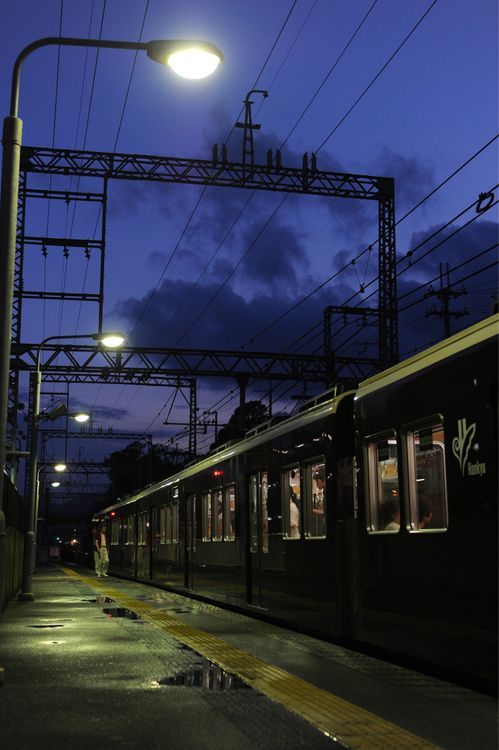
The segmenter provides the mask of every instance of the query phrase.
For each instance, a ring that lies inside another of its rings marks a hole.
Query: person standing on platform
[[[97,577],[107,577],[107,573],[109,561],[109,557],[107,548],[106,529],[105,524],[102,524],[99,528],[94,531],[94,560]]]

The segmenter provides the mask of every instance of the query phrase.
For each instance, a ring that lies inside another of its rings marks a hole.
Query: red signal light
[[[111,516],[109,517],[113,517],[116,516],[116,512],[115,511],[111,511],[109,515]]]
[[[223,470],[217,469],[219,470],[215,470],[211,473],[214,478],[218,478],[222,477],[224,473]]]

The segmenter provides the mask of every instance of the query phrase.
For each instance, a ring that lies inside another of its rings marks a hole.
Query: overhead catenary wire
[[[453,232],[413,261],[412,264],[404,269],[399,269],[396,276],[399,276],[422,260],[469,225],[481,217],[483,214],[475,214],[469,221],[459,227]],[[442,231],[450,226],[472,208],[476,207],[478,202],[476,199],[439,228],[426,237],[408,252],[412,255]],[[483,151],[483,146],[458,169],[451,174],[454,176],[466,165]],[[322,324],[319,322],[292,343],[296,344],[308,334]],[[448,177],[430,192],[432,196],[438,189],[448,182]],[[364,285],[366,289],[377,281],[377,276]],[[346,306],[358,294],[356,293],[342,303]],[[401,218],[398,223],[404,220],[413,211],[409,211]],[[365,301],[376,293],[375,289],[363,300]],[[487,210],[493,209],[497,202],[491,204]],[[418,208],[423,203],[425,198],[417,204]],[[492,139],[485,145],[489,145],[496,139]],[[342,269],[349,267],[351,263],[347,263]],[[342,345],[338,344],[337,351],[339,351]],[[318,337],[320,332],[315,334],[314,339]],[[292,347],[290,344],[285,351]],[[432,283],[434,279],[426,283]],[[351,343],[350,337],[347,343]],[[492,189],[495,190],[497,186]]]

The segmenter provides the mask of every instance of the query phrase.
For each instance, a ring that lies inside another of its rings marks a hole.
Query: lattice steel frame
[[[302,168],[286,168],[276,156],[275,165],[270,151],[266,165],[250,165],[215,159],[207,160],[56,149],[24,146],[21,151],[21,184],[25,186],[28,172],[100,178],[104,181],[103,195],[107,197],[107,180],[122,179],[230,187],[331,197],[378,201],[379,339],[379,362],[386,366],[396,363],[398,356],[395,225],[394,182],[392,178],[318,170],[314,154],[309,164],[307,153],[303,158]],[[20,345],[19,337],[22,288],[22,263],[26,192],[22,188],[20,196],[17,270],[14,291],[18,301],[15,313],[13,341]],[[14,373],[11,385],[16,388],[12,401],[17,399],[18,374]],[[194,447],[196,429],[189,434],[189,448]],[[103,223],[103,239],[105,235],[105,202],[104,198]],[[360,362],[361,358],[351,358],[351,364]],[[182,374],[196,374],[187,368]]]

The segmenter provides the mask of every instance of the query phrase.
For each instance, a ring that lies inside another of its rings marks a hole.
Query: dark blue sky
[[[497,0],[358,0],[348,3],[337,0],[185,0],[181,3],[164,0],[5,0],[0,7],[0,43],[3,51],[0,94],[3,113],[8,113],[11,67],[20,49],[36,38],[60,35],[69,36],[134,40],[156,38],[205,38],[223,50],[225,61],[212,78],[196,82],[182,80],[143,56],[128,52],[47,48],[34,53],[23,66],[20,106],[25,144],[209,159],[213,142],[224,143],[240,113],[245,94],[254,86],[270,91],[267,100],[255,97],[254,120],[263,126],[255,135],[259,162],[268,149],[282,147],[284,164],[299,167],[303,152],[317,151],[319,168],[395,177],[398,220],[497,134]],[[322,309],[331,304],[375,305],[376,253],[365,253],[355,266],[349,262],[378,238],[376,204],[293,195],[283,201],[283,194],[173,185],[118,182],[110,185],[107,243],[105,327],[128,331],[134,344],[285,351],[304,333],[299,352],[319,351]],[[477,217],[474,202],[497,182],[497,140],[398,225],[401,354],[407,355],[442,336],[442,321],[424,316],[436,299],[423,299],[430,281],[438,288],[439,263],[449,263],[452,286],[468,291],[452,303],[457,311],[467,307],[470,314],[452,322],[455,331],[487,315],[497,291],[497,268],[479,271],[497,260],[497,207]],[[163,427],[163,406],[172,395],[159,389],[79,386],[71,394],[72,401],[92,407],[96,425],[119,430],[154,430],[162,440],[178,431]],[[98,254],[86,259],[80,249],[67,259],[54,247],[46,259],[33,247],[26,265],[26,288],[94,292],[97,285]],[[94,332],[98,321],[92,304],[26,303],[22,339],[35,342],[48,335]],[[77,208],[46,203],[28,210],[28,232],[37,235],[92,237],[98,220],[94,207]],[[369,332],[353,324],[334,332],[341,354],[374,354]],[[233,385],[212,381],[200,385],[199,404],[202,410],[217,402]],[[53,178],[52,187],[98,191],[99,183]],[[241,161],[241,130],[235,130],[228,141],[229,159]],[[267,326],[334,275],[333,279],[275,326]],[[219,409],[219,422],[226,420],[238,403],[234,398]],[[171,413],[175,421],[186,419],[188,410],[180,404]],[[248,398],[261,397],[262,385],[249,389]],[[277,406],[290,410],[289,393]],[[32,183],[47,186],[48,177]]]

